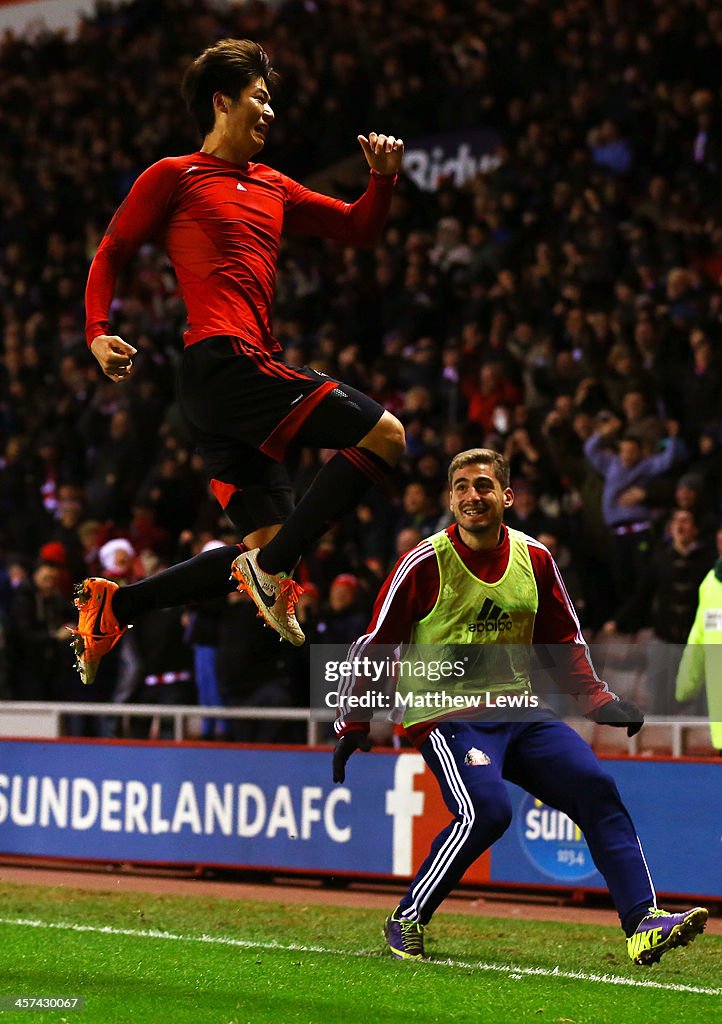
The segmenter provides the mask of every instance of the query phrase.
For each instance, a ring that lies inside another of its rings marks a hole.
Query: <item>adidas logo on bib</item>
[[[504,611],[489,598],[487,597],[478,613],[476,621],[468,625],[469,632],[504,632],[510,630],[513,624],[510,615]]]

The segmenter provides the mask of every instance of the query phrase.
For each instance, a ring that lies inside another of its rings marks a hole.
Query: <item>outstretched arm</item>
[[[607,472],[614,460],[614,454],[605,447],[609,438],[613,436],[621,425],[621,421],[616,417],[599,426],[596,430],[586,441],[583,448],[585,457],[600,475],[606,476]]]
[[[392,136],[370,133],[369,138],[359,135],[358,139],[370,168],[371,174],[367,189],[355,203],[349,204],[310,190],[289,178],[284,178],[287,191],[287,201],[283,227],[290,232],[320,236],[345,243],[362,246],[373,245],[378,239],[388,216],[397,173],[400,169],[403,157],[403,141]]]

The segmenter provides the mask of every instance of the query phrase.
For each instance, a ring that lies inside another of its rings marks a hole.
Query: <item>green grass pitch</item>
[[[89,893],[76,890],[0,885],[0,997],[81,996],[85,1001],[85,1010],[5,1011],[2,1019],[79,1024],[123,1024],[127,1022],[182,1024],[346,1024],[367,1019],[371,1024],[553,1022],[581,1024],[641,1024],[664,1020],[722,1024],[722,938],[702,935],[689,948],[672,951],[655,968],[635,968],[627,959],[620,931],[612,928],[438,914],[429,932],[428,949],[434,959],[431,963],[400,963],[384,953],[381,937],[382,914],[367,910],[138,894]]]

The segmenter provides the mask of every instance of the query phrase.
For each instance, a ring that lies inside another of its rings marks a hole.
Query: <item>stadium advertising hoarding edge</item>
[[[0,762],[0,854],[54,858],[269,868],[358,875],[411,878],[433,837],[449,821],[434,779],[417,752],[375,752],[354,761],[345,786],[332,785],[328,751],[113,743],[4,740]],[[722,810],[722,774],[715,763],[624,759],[605,761],[633,815],[658,892],[722,897]],[[604,881],[595,869],[582,835],[570,819],[509,785],[515,820],[505,835],[466,873],[466,882],[604,889]],[[654,792],[665,793],[664,807],[648,798]]]

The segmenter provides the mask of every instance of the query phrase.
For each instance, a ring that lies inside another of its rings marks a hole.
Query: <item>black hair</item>
[[[194,118],[203,136],[210,134],[215,122],[213,95],[219,91],[231,99],[237,99],[245,87],[258,78],[263,78],[269,93],[278,80],[278,76],[272,67],[267,53],[258,43],[245,39],[224,39],[210,46],[199,55],[187,69],[182,80],[181,94],[189,111]]]

